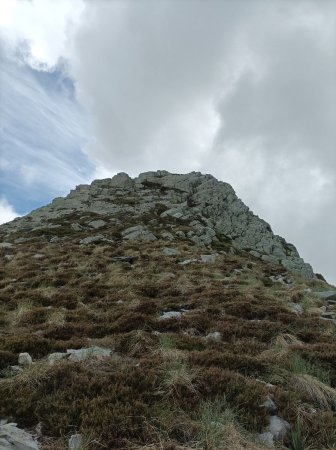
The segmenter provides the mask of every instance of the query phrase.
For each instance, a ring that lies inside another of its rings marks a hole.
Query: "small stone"
[[[274,449],[275,448],[274,445],[273,436],[271,432],[263,432],[265,433],[258,434],[257,440],[262,444],[266,446],[266,447],[270,449]]]
[[[56,236],[55,236],[51,238],[49,242],[51,243],[55,243],[63,241],[62,240],[62,239]]]
[[[278,416],[274,415],[269,417],[269,426],[267,427],[267,431],[269,431],[272,435],[275,440],[282,440],[285,436],[287,432],[290,428],[290,424],[286,421]]]
[[[302,314],[303,313],[303,309],[301,305],[298,303],[290,303],[289,305],[291,309],[291,311],[297,314],[298,315]]]
[[[182,313],[181,311],[166,311],[168,312],[164,312],[160,318],[161,320],[165,320],[167,319],[181,317]]]
[[[168,232],[165,232],[161,233],[162,240],[163,239],[169,241],[173,241],[174,239],[174,235],[173,237],[172,233]]]
[[[277,408],[273,400],[268,396],[264,403],[259,406],[263,408],[264,408],[266,412],[271,413],[269,414],[273,414],[276,412]]]
[[[45,256],[44,254],[36,253],[38,254],[34,254],[32,257],[35,259],[41,259],[45,257]]]
[[[31,365],[32,363],[32,357],[28,354],[30,353],[25,352],[24,353],[20,353],[19,356],[18,361],[19,365],[26,366]]]
[[[200,260],[200,262],[205,263],[214,263],[216,260],[217,255],[216,254],[212,254],[210,255],[201,255]]]
[[[163,249],[163,253],[167,256],[175,256],[180,255],[180,251],[174,248],[170,248],[166,247]]]
[[[254,250],[251,250],[249,253],[256,258],[258,258],[258,260],[261,256],[262,255],[258,252]]]
[[[104,220],[98,219],[100,220],[94,220],[88,223],[88,227],[89,226],[92,228],[97,229],[102,228],[106,226],[106,222]]]
[[[47,360],[49,364],[50,365],[54,365],[56,362],[61,360],[69,356],[67,353],[59,352],[54,352],[56,353],[52,353],[48,356]]]
[[[66,354],[70,354],[69,359],[69,360],[77,362],[79,362],[91,357],[106,357],[111,356],[113,350],[95,346],[93,347],[78,349],[68,349]]]
[[[187,265],[195,262],[199,262],[198,261],[197,259],[187,259],[189,260],[185,260],[178,263],[180,265]]]
[[[104,236],[102,235],[98,235],[94,236],[91,236],[84,238],[79,241],[80,244],[91,244],[101,242],[105,240]]]
[[[131,241],[136,240],[134,241],[151,242],[157,240],[156,236],[144,226],[140,225],[136,225],[138,226],[131,227],[126,229],[121,233],[124,239],[127,240]]]
[[[3,256],[5,257],[4,258],[9,261],[13,260],[15,256],[12,254],[7,254]]]
[[[22,372],[23,370],[21,366],[17,365],[12,365],[14,366],[10,366],[12,371],[15,372]]]
[[[83,230],[85,228],[78,223],[72,223],[71,225],[71,229],[74,231],[78,232]]]
[[[82,447],[83,439],[81,434],[73,434],[69,439],[68,446],[69,450],[80,450]]]
[[[208,334],[205,338],[207,340],[221,341],[221,337],[222,337],[220,332],[216,331],[214,332],[212,332]]]
[[[15,423],[8,423],[0,426],[0,449],[23,450],[38,450],[39,447],[31,435],[25,431],[18,428]],[[11,445],[8,448],[7,444]]]

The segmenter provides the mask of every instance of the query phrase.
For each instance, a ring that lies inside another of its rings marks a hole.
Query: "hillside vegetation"
[[[271,261],[267,261],[233,245],[230,239],[222,239],[203,246],[175,234],[165,239],[159,235],[166,230],[190,231],[190,225],[175,218],[162,217],[162,209],[158,208],[150,214],[135,217],[125,214],[107,223],[106,214],[75,212],[52,222],[59,227],[9,231],[0,227],[0,418],[17,424],[35,437],[41,449],[59,450],[68,448],[69,436],[81,434],[81,449],[188,450],[256,450],[270,448],[301,450],[336,449],[336,334],[334,301],[320,298],[319,292],[334,290],[320,277],[306,277]],[[126,239],[124,229],[140,224],[150,229],[153,239],[143,231],[133,239]],[[270,439],[269,432],[271,421],[280,419],[284,429]],[[85,225],[91,220],[105,222],[98,231]],[[27,352],[33,360],[18,364],[19,354]]]

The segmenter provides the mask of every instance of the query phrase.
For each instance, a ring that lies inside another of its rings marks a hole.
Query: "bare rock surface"
[[[139,217],[139,224],[122,231],[122,238],[127,241],[136,240],[147,242],[155,241],[158,237],[151,227],[143,224],[141,219],[143,215],[153,214],[159,206],[161,210],[159,216],[163,219],[183,224],[190,229],[185,231],[178,229],[165,232],[177,238],[190,240],[201,246],[208,246],[217,242],[223,242],[231,245],[235,248],[249,251],[255,256],[265,261],[281,265],[287,269],[298,272],[304,277],[311,278],[315,276],[310,265],[304,262],[293,245],[288,243],[281,237],[273,233],[269,224],[254,214],[236,195],[232,187],[227,183],[218,180],[211,175],[194,172],[186,174],[173,174],[163,170],[153,172],[146,172],[133,179],[123,172],[110,179],[96,180],[89,185],[79,185],[64,198],[58,197],[49,204],[0,227],[1,232],[7,233],[5,244],[7,245],[11,234],[16,231],[29,232],[36,230],[46,230],[50,233],[55,228],[56,235],[53,242],[58,242],[57,231],[60,223],[53,223],[61,218],[65,220],[75,214],[84,214],[99,215],[99,218],[87,222],[90,228],[102,228],[113,217],[117,218],[121,214]],[[80,243],[87,244],[99,242],[98,237],[83,238]],[[76,229],[82,230],[82,225]]]
[[[7,449],[14,450],[38,450],[39,446],[32,436],[27,432],[17,427],[17,424],[13,423],[5,423],[0,426],[0,449],[3,450]]]

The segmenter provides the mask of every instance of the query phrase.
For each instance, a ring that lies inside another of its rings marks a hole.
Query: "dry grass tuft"
[[[298,390],[307,400],[311,402],[319,408],[323,410],[329,410],[336,407],[336,389],[332,388],[316,378],[310,375],[306,374],[296,374],[291,377],[291,384],[293,388]]]

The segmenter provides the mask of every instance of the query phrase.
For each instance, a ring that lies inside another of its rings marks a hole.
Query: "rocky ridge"
[[[52,243],[67,236],[58,237],[57,229],[68,222],[71,233],[99,229],[99,234],[83,238],[81,244],[98,242],[109,239],[102,233],[108,225],[122,225],[124,216],[133,218],[134,226],[123,229],[121,235],[124,240],[137,240],[148,242],[158,239],[168,240],[183,239],[191,241],[200,246],[211,246],[221,249],[228,245],[238,249],[248,251],[255,257],[271,263],[280,264],[289,270],[295,271],[306,278],[313,278],[314,274],[311,266],[302,259],[294,246],[272,232],[270,225],[251,212],[247,206],[237,197],[232,187],[227,183],[219,181],[211,175],[194,172],[183,175],[162,171],[146,172],[133,179],[125,173],[119,173],[110,179],[96,180],[89,185],[79,185],[64,198],[60,197],[56,198],[48,205],[38,209],[23,217],[1,226],[0,231],[4,234],[7,241],[19,233],[18,243],[24,239],[22,233],[46,232]],[[79,217],[80,223],[76,221]]]

